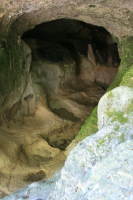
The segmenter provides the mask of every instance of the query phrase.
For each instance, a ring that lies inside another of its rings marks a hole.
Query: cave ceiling
[[[0,7],[0,20],[1,24],[0,35],[9,35],[13,37],[16,35],[21,36],[26,31],[35,27],[35,25],[52,20],[64,18],[80,20],[95,25],[102,26],[112,34],[120,39],[121,37],[126,36],[132,35],[133,29],[133,25],[132,21],[133,17],[133,4],[132,0],[126,0],[119,1],[121,0],[111,1],[95,0],[83,1],[79,0],[73,1],[64,0],[62,1],[58,0],[44,1],[38,1],[36,0],[32,1],[28,0],[28,1],[23,0],[18,2],[17,0],[13,1],[6,0],[1,2]]]

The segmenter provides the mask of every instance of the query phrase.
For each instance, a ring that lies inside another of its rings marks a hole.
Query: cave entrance
[[[60,19],[43,23],[28,31],[23,34],[22,38],[32,50],[32,62],[30,72],[32,75],[34,84],[39,84],[46,96],[45,103],[50,110],[63,120],[67,120],[70,124],[68,130],[64,127],[59,130],[66,136],[62,137],[57,141],[57,136],[54,141],[49,137],[43,136],[51,146],[57,147],[61,149],[65,149],[71,141],[77,135],[80,128],[85,121],[89,116],[96,105],[98,104],[99,100],[106,90],[114,80],[117,73],[120,62],[117,46],[117,43],[113,39],[111,35],[105,28],[85,23],[84,22],[70,19]],[[54,130],[54,134],[59,133],[59,131]],[[73,132],[73,134],[67,133],[69,132]]]
[[[38,181],[42,179],[47,180],[54,176],[54,174],[62,168],[67,157],[70,152],[77,143],[73,141],[79,132],[86,119],[90,116],[93,110],[106,90],[115,78],[120,62],[117,45],[113,40],[110,33],[102,27],[92,25],[79,21],[67,19],[61,19],[53,21],[47,22],[36,26],[35,28],[24,33],[21,42],[20,38],[15,38],[9,42],[5,39],[2,40],[0,45],[2,65],[1,77],[0,82],[4,92],[5,85],[1,78],[9,79],[8,72],[13,72],[11,75],[12,84],[9,89],[1,94],[1,100],[0,132],[1,142],[0,141],[1,176],[2,182],[0,190],[6,192],[10,193],[33,182]],[[88,126],[85,135],[89,134]],[[21,51],[23,48],[23,55]]]

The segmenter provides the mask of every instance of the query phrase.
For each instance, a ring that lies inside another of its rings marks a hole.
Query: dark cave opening
[[[68,50],[72,57],[77,63],[77,65],[80,61],[78,54],[81,54],[87,57],[88,49],[88,45],[91,44],[95,58],[96,62],[102,64],[106,65],[107,62],[109,57],[112,57],[112,63],[113,67],[118,67],[120,63],[120,60],[118,51],[117,44],[113,39],[110,33],[103,27],[99,27],[94,25],[88,24],[84,22],[70,19],[57,19],[59,20],[55,20],[37,25],[34,29],[29,30],[23,34],[22,39],[28,42],[27,38],[34,38],[45,41],[45,46],[41,44],[40,46],[36,47],[37,51],[37,54],[42,57],[49,60],[56,62],[60,61],[64,61],[66,58],[65,56],[66,52],[63,52],[61,48],[63,47]],[[34,55],[33,54],[33,59],[35,59]]]
[[[98,104],[99,100],[106,90],[114,80],[117,73],[120,62],[120,59],[118,51],[117,44],[113,39],[111,35],[104,27],[100,27],[83,22],[71,19],[60,19],[51,21],[36,25],[34,29],[28,31],[23,34],[22,38],[28,45],[32,51],[32,56],[31,73],[38,73],[38,75],[42,81],[38,82],[44,85],[47,91],[48,107],[55,113],[59,116],[69,120],[73,121],[81,119],[82,114],[76,113],[71,107],[79,107],[84,113],[86,108],[89,114],[86,113],[85,116],[89,116],[96,105]],[[66,105],[61,106],[63,102],[59,103],[55,103],[61,98],[71,101],[70,105]],[[51,63],[48,68],[49,63]],[[82,110],[82,105],[84,107]]]

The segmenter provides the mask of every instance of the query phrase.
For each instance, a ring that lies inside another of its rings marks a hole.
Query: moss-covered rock
[[[97,132],[98,131],[97,120],[97,107],[95,107],[95,108],[90,116],[86,121],[85,123],[81,128],[81,129],[75,139],[76,141],[77,142],[82,140],[88,136],[93,134]]]
[[[132,87],[133,89],[133,64],[130,68],[125,74],[122,79],[122,82],[121,80],[120,86],[124,85],[130,87]]]
[[[21,40],[14,39],[10,38],[0,38],[0,89],[1,95],[2,95],[6,96],[13,87],[16,81],[17,81],[17,85],[20,84],[19,79],[22,72],[22,47]]]
[[[100,129],[107,125],[114,123],[112,122],[117,122],[121,124],[131,123],[132,125],[133,121],[131,116],[133,109],[132,110],[133,100],[133,89],[125,86],[120,86],[111,91],[112,92],[112,96],[110,96],[110,92],[107,93],[100,99],[98,109],[98,128]]]
[[[119,67],[118,72],[114,81],[107,90],[106,92],[108,92],[115,88],[119,86],[124,86],[133,87],[133,37],[123,37],[120,45],[121,47],[121,62]],[[97,124],[97,107],[96,107],[90,116],[86,121],[84,125],[82,126],[80,131],[78,135],[76,136],[76,140],[79,141],[90,135],[95,134],[98,129]],[[116,112],[114,117],[118,117],[118,118],[123,116],[123,113],[120,113],[122,114]],[[108,96],[111,97],[113,93],[109,93]],[[112,113],[108,113],[110,117],[112,114]],[[122,120],[121,118],[120,121]]]
[[[129,73],[127,74],[131,73],[127,71],[130,71],[131,69],[129,68],[132,68],[133,62],[133,37],[125,37],[122,39],[121,46],[121,63],[119,67],[119,69],[114,82],[113,82],[107,90],[107,92],[111,90],[120,85],[124,85],[128,86],[126,82],[124,84],[123,79],[123,78],[127,72]],[[126,80],[129,81],[130,83],[130,80]],[[128,84],[130,84],[129,82]]]
[[[68,195],[72,196],[75,200],[79,198],[82,199],[97,199],[97,195],[101,197],[101,199],[119,199],[120,195],[126,199],[130,195],[131,191],[132,183],[129,187],[129,183],[132,179],[132,167],[128,167],[128,164],[133,162],[132,155],[132,150],[133,120],[133,112],[128,108],[132,106],[133,98],[133,89],[125,86],[121,86],[114,89],[110,92],[105,94],[101,99],[99,103],[98,108],[99,131],[95,134],[87,137],[82,141],[73,149],[68,157],[62,170],[61,171],[61,176],[55,186],[53,194],[51,195],[52,199],[65,199]],[[110,115],[106,112],[110,111]],[[75,190],[70,189],[75,187]],[[104,193],[107,191],[107,194]]]

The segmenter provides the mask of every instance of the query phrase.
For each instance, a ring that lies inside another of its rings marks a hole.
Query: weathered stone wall
[[[0,70],[1,74],[4,78],[0,79],[1,88],[0,95],[0,104],[4,108],[1,112],[5,117],[6,125],[0,130],[2,150],[1,151],[1,176],[3,180],[0,189],[8,193],[12,192],[17,189],[33,181],[42,179],[45,175],[49,176],[49,169],[52,169],[52,164],[46,167],[44,162],[52,157],[47,158],[46,151],[47,151],[54,156],[56,160],[59,155],[59,165],[62,166],[65,159],[65,155],[62,155],[58,149],[47,147],[46,141],[44,149],[44,140],[49,140],[49,133],[53,126],[52,144],[56,143],[56,137],[61,138],[63,132],[63,143],[67,134],[70,133],[70,141],[72,138],[71,132],[74,132],[75,128],[72,123],[61,119],[50,113],[47,107],[43,108],[44,104],[46,101],[46,95],[41,102],[36,113],[36,118],[32,118],[30,106],[34,104],[32,107],[36,108],[34,102],[30,103],[24,98],[28,97],[32,97],[34,91],[36,95],[41,96],[39,92],[43,89],[33,83],[30,78],[28,89],[23,99],[26,115],[31,117],[24,121],[24,125],[25,129],[23,131],[10,121],[13,126],[12,131],[9,131],[9,123],[10,119],[5,116],[18,115],[19,117],[21,102],[17,101],[21,96],[27,84],[27,73],[25,70],[25,61],[30,68],[31,59],[30,50],[26,55],[26,60],[24,60],[21,50],[22,46],[20,39],[24,32],[35,27],[38,24],[49,21],[63,18],[80,20],[92,24],[105,27],[112,35],[114,40],[118,43],[121,62],[118,73],[114,82],[108,90],[110,90],[120,85],[127,85],[132,87],[133,47],[133,4],[132,0],[114,0],[110,2],[110,0],[105,1],[103,0],[78,0],[74,1],[62,0],[40,1],[36,0],[32,1],[28,0],[18,1],[1,0],[0,5]],[[91,117],[86,122],[79,134],[79,141],[88,135],[93,134],[97,131],[97,109],[95,109]],[[33,150],[39,147],[40,149],[33,152],[29,147],[31,146]],[[32,125],[37,121],[36,128]],[[64,132],[67,126],[69,131]],[[43,131],[45,127],[48,132]],[[38,135],[42,138],[38,140]],[[26,75],[21,76],[22,72]],[[26,181],[30,179],[30,182],[24,182]],[[5,102],[2,101],[7,97]],[[41,154],[37,153],[41,150]],[[59,145],[62,145],[61,140]],[[21,79],[25,76],[24,80]],[[45,118],[45,124],[43,121]],[[54,153],[56,150],[56,156]],[[0,125],[2,125],[1,120]]]
[[[70,1],[66,0],[62,1],[58,0],[44,1],[35,1],[37,0],[32,1],[28,0],[19,1],[15,0],[16,1],[12,1],[6,0],[8,1],[2,1],[0,5],[0,19],[1,25],[0,34],[1,36],[6,35],[10,35],[14,36],[14,34],[21,36],[24,32],[32,28],[36,25],[48,21],[63,18],[75,19],[83,21],[88,23],[105,27],[111,34],[120,39],[124,36],[128,36],[132,35],[133,29],[133,25],[132,21],[133,17],[133,4],[132,0],[124,1],[118,0],[109,2],[111,0],[106,1],[102,0],[75,0],[77,1],[72,0]]]

